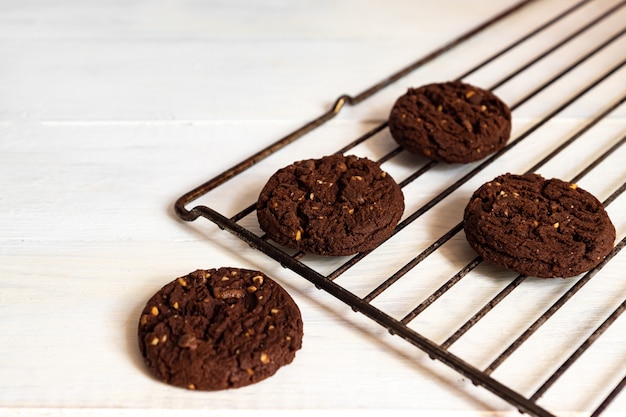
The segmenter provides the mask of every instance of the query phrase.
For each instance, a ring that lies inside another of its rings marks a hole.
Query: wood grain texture
[[[240,416],[356,410],[366,414],[388,409],[406,415],[518,416],[509,405],[371,322],[208,222],[182,223],[171,208],[179,196],[327,110],[340,93],[356,94],[514,3],[452,0],[440,2],[380,1],[147,1],[4,0],[0,8],[0,345],[0,416],[47,416],[172,415]],[[143,367],[137,346],[136,327],[145,300],[164,284],[195,269],[231,266],[262,270],[285,286],[301,308],[305,331],[303,347],[292,364],[261,384],[225,393],[198,393],[172,388],[154,380]],[[384,90],[359,108],[346,108],[331,125],[258,165],[254,174],[244,174],[230,190],[216,192],[210,199],[221,209],[233,213],[252,202],[273,170],[300,158],[322,156],[384,121],[394,99],[410,85],[456,77],[483,57],[527,31],[545,12],[565,7],[563,1],[541,0],[506,25],[501,25]],[[526,170],[624,91],[626,73],[622,68],[586,99],[574,105],[488,169],[446,198],[438,209],[422,217],[339,280],[348,290],[365,297],[378,283],[376,278],[390,275],[460,220],[458,209],[480,183],[507,170]],[[498,370],[498,377],[525,392],[532,392],[551,369],[543,362],[565,355],[590,329],[585,317],[605,317],[624,292],[625,253],[620,255],[580,297],[584,311],[564,311],[546,333],[561,335],[551,344],[534,343],[518,353],[522,359]],[[502,307],[502,313],[483,321],[452,349],[482,367],[569,286],[530,280]],[[440,343],[510,280],[510,274],[485,266],[410,325]],[[399,319],[475,256],[459,234],[430,259],[374,302]],[[626,131],[626,108],[620,107],[581,141],[542,168],[542,175],[569,177],[617,140]],[[561,82],[560,87],[514,110],[514,135],[518,135],[583,81],[623,59],[623,38]],[[602,379],[573,377],[545,401],[554,408],[576,414],[589,408],[595,394],[622,377],[609,371]],[[413,212],[471,167],[435,169],[405,188],[406,213]],[[580,182],[602,200],[624,181],[626,150],[622,148]],[[605,356],[621,367],[626,359],[623,336],[626,324],[621,318],[577,375],[586,375]],[[509,104],[519,101],[530,88],[561,68],[551,60],[531,72],[528,82],[505,84],[497,91]],[[536,45],[470,76],[468,81],[487,87],[537,50]],[[378,159],[395,148],[386,130],[353,152]],[[621,239],[626,233],[626,199],[622,196],[608,209]],[[400,182],[415,169],[414,161],[402,156],[385,167]],[[571,19],[569,26],[616,3],[612,0],[597,0]],[[626,20],[624,11],[588,36],[600,36]],[[582,386],[587,395],[577,398],[573,410],[564,404],[570,388]],[[566,56],[580,55],[588,37],[558,52]],[[310,263],[330,273],[341,261],[312,259]],[[619,415],[626,410],[626,400],[620,397],[607,415]],[[512,324],[506,312],[523,311]],[[565,28],[548,33],[555,40]],[[526,363],[539,363],[529,373]]]

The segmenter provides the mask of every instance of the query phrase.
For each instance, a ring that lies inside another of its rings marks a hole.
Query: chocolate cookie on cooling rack
[[[557,179],[545,179],[537,174],[514,175],[506,173],[481,186],[473,195],[464,212],[464,228],[468,242],[484,259],[522,274],[546,278],[555,277],[570,277],[588,271],[602,261],[612,249],[616,235],[615,229],[602,204],[591,194],[573,184]]]
[[[375,248],[391,236],[404,210],[404,197],[400,188],[393,178],[381,169],[378,164],[366,158],[336,154],[318,159],[310,159],[296,162],[277,171],[268,181],[259,196],[257,204],[257,215],[261,227],[271,239],[285,246],[309,253],[334,256],[350,255]]]
[[[300,312],[294,301],[280,285],[261,272],[234,268],[221,268],[206,270],[198,270],[175,280],[162,288],[148,301],[141,315],[138,331],[140,351],[148,368],[160,380],[169,384],[194,390],[218,390],[241,387],[260,381],[273,375],[279,368],[292,362],[302,342],[303,326]]]
[[[453,163],[467,163],[481,159],[502,148],[510,137],[511,127],[511,114],[507,105],[491,92],[459,81],[429,84],[418,88],[411,88],[395,102],[388,120],[390,132],[395,141],[408,151],[438,161]]]

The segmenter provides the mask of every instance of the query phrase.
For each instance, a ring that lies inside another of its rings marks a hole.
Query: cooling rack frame
[[[230,218],[204,204],[188,209],[189,204],[219,187],[274,153],[310,133],[335,117],[346,105],[355,106],[424,65],[453,49],[495,24],[513,15],[534,1],[526,0],[513,6],[355,96],[341,94],[328,111],[217,176],[181,196],[174,204],[176,214],[185,221],[193,221],[202,216],[231,233],[254,249],[265,254],[326,292],[426,353],[431,358],[445,364],[473,382],[503,399],[522,412],[535,416],[553,416],[551,412],[538,404],[537,400],[571,365],[620,315],[626,307],[626,301],[622,302],[548,379],[532,396],[525,396],[492,377],[491,372],[497,367],[626,246],[626,238],[618,239],[614,249],[601,264],[584,275],[558,300],[490,364],[486,369],[482,371],[447,349],[451,345],[523,281],[527,278],[520,275],[484,306],[447,340],[438,344],[407,326],[409,322],[483,261],[476,257],[409,314],[400,321],[371,304],[373,300],[400,278],[462,230],[462,223],[457,224],[365,297],[359,297],[336,283],[335,279],[366,257],[368,253],[357,254],[330,274],[324,275],[302,262],[303,253],[290,254],[237,222],[254,212],[254,203]],[[626,64],[626,60],[608,70],[565,102],[547,114],[533,126],[507,144],[504,149],[487,158],[402,221],[396,229],[397,233],[429,210],[557,114]],[[475,70],[498,58],[589,2],[583,0],[565,9],[458,77],[462,79]],[[532,172],[578,138],[626,101],[626,96],[608,106],[557,148],[528,170]],[[511,108],[520,105],[624,34],[623,29],[553,77],[550,81],[528,92],[526,96]],[[555,44],[519,70],[520,72],[623,6],[624,1],[562,40],[562,44]],[[626,136],[579,172],[571,181],[575,182],[607,158],[626,141]],[[598,405],[590,416],[600,415],[617,396],[626,384],[626,375]],[[388,125],[384,122],[336,152],[344,153],[385,129]],[[399,185],[404,186],[435,166],[435,161],[426,164]],[[626,190],[626,181],[602,203],[608,206]],[[517,75],[513,73],[489,89],[493,89]],[[386,160],[403,151],[398,148],[382,159]]]

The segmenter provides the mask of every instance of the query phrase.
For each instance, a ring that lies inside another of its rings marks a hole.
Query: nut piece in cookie
[[[404,197],[398,184],[372,160],[351,155],[347,156],[336,154],[317,159],[299,161],[281,169],[271,176],[259,196],[257,203],[257,216],[261,227],[274,242],[305,252],[322,255],[337,256],[349,255],[373,249],[391,236],[404,210]]]
[[[511,127],[511,115],[509,107],[492,92],[458,81],[430,84],[417,88],[411,88],[395,102],[389,117],[389,129],[394,140],[408,151],[436,161],[452,163],[469,163],[483,158],[501,149],[510,137]]]
[[[149,370],[161,381],[175,386],[196,390],[220,390],[240,387],[258,382],[273,375],[279,368],[292,362],[302,343],[303,327],[300,311],[294,301],[280,285],[261,272],[235,268],[222,268],[206,270],[197,270],[166,285],[148,300],[139,320],[138,333],[139,349]]]
[[[601,203],[590,193],[573,184],[557,179],[545,179],[536,173],[520,175],[507,174],[499,176],[483,185],[475,191],[464,211],[464,228],[467,240],[472,247],[486,260],[525,275],[547,278],[554,277],[571,277],[587,271],[599,264],[612,250],[616,235],[615,228]]]

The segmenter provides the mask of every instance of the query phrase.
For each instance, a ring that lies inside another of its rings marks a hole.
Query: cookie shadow
[[[128,353],[128,356],[132,362],[133,366],[145,376],[152,379],[152,375],[148,370],[144,363],[139,347],[138,338],[138,324],[140,315],[144,307],[145,302],[136,302],[132,307],[128,313],[128,317],[126,321],[126,349]]]

